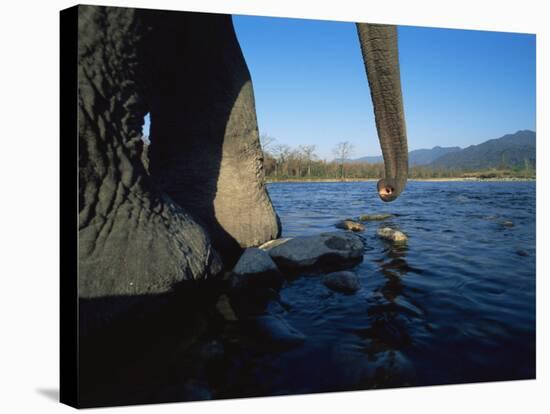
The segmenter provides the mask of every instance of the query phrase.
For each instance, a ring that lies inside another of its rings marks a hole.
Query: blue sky
[[[260,132],[275,137],[277,141],[291,146],[315,144],[320,158],[333,159],[332,150],[339,141],[350,141],[355,147],[354,157],[380,154],[369,90],[354,23],[247,16],[234,16],[234,25],[252,77]],[[535,129],[535,35],[399,26],[398,31],[402,84],[410,150],[437,146],[468,146],[523,129]]]

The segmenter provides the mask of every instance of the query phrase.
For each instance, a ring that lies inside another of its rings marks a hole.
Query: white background
[[[59,100],[58,29],[58,10],[75,4],[67,1],[8,1],[3,2],[0,17],[0,330],[0,411],[4,413],[32,413],[67,412],[72,409],[56,402],[58,386],[59,214],[59,138],[58,115]],[[545,356],[543,324],[548,323],[548,307],[543,300],[550,300],[547,283],[543,280],[549,268],[546,234],[548,227],[548,167],[543,157],[549,153],[548,144],[544,142],[543,117],[547,115],[548,89],[543,83],[544,67],[549,51],[548,13],[543,0],[487,1],[395,1],[385,0],[376,5],[366,0],[340,0],[331,2],[287,0],[234,0],[134,1],[103,1],[99,4],[295,17],[302,17],[444,27],[526,32],[537,33],[537,165],[537,312],[537,381],[528,381],[325,394],[295,397],[284,397],[102,409],[102,412],[179,412],[208,413],[231,410],[247,413],[270,413],[314,411],[318,413],[349,412],[398,412],[447,413],[481,412],[502,413],[543,412],[550,392],[548,360]]]

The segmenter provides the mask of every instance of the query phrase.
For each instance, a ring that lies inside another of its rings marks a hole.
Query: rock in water
[[[233,289],[256,288],[273,288],[277,289],[281,287],[283,280],[283,276],[269,254],[264,250],[257,248],[248,248],[243,253],[233,270],[231,284]]]
[[[237,264],[233,270],[230,282],[230,292],[231,304],[236,313],[239,318],[244,318],[254,315],[259,315],[264,313],[269,303],[278,298],[278,290],[282,285],[284,278],[277,266],[267,252],[258,248],[248,248],[241,256]]]
[[[362,221],[379,221],[387,219],[393,217],[393,215],[389,214],[374,214],[370,215],[366,214],[368,215],[363,215],[359,216],[359,220]]]
[[[350,271],[341,271],[328,274],[323,277],[323,284],[332,290],[342,293],[348,294],[352,294],[356,292],[360,287],[359,280],[356,274]]]
[[[336,227],[341,229],[353,231],[362,231],[364,230],[364,226],[360,223],[358,223],[348,219],[346,219],[336,224]]]
[[[408,239],[408,238],[403,232],[388,227],[385,227],[378,229],[377,233],[379,237],[396,243],[405,243]]]
[[[329,232],[314,236],[308,236],[292,238],[267,249],[270,256],[281,269],[292,271],[311,270],[315,271],[338,270],[354,266],[362,261],[364,247],[362,239],[359,236],[352,233],[340,232]]]

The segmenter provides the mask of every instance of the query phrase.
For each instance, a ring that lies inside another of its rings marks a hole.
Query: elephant
[[[266,189],[251,76],[237,38],[230,15],[96,6],[76,6],[77,32],[78,126],[78,292],[80,303],[80,334],[85,335],[97,327],[106,324],[147,298],[168,293],[180,284],[215,279],[234,263],[244,248],[260,245],[281,235],[281,224]],[[358,23],[357,30],[374,108],[376,124],[385,164],[385,176],[377,183],[378,194],[383,201],[394,201],[404,189],[407,179],[407,143],[395,26]],[[151,120],[148,170],[141,160],[143,149],[141,131],[144,117],[148,112]]]

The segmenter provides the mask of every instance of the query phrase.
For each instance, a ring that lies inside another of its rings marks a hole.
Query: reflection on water
[[[239,366],[232,374],[244,382],[233,379],[234,387],[226,395],[270,395],[341,390],[531,378],[535,376],[535,182],[512,183],[446,182],[437,183],[411,182],[399,200],[388,204],[378,201],[373,182],[361,183],[281,183],[269,185],[269,192],[283,225],[283,236],[309,235],[334,230],[334,223],[344,218],[375,213],[392,213],[394,217],[383,222],[368,222],[361,236],[365,242],[364,261],[353,269],[360,279],[361,288],[354,296],[342,295],[328,290],[316,275],[307,275],[287,281],[281,291],[281,299],[288,307],[276,309],[291,325],[308,336],[304,345],[286,352],[246,351],[233,360]],[[376,231],[381,225],[397,228],[409,235],[409,243],[400,247],[377,238]]]
[[[377,289],[381,296],[378,304],[370,306],[367,313],[371,320],[371,327],[357,332],[360,336],[368,338],[373,342],[368,352],[373,360],[376,354],[385,351],[390,351],[402,348],[411,343],[411,338],[407,331],[407,326],[402,320],[402,315],[406,315],[409,308],[399,304],[403,291],[404,287],[401,281],[410,268],[405,259],[406,253],[408,249],[406,245],[393,245],[389,243],[384,252],[387,257],[378,260],[380,271],[387,281],[381,288]]]

